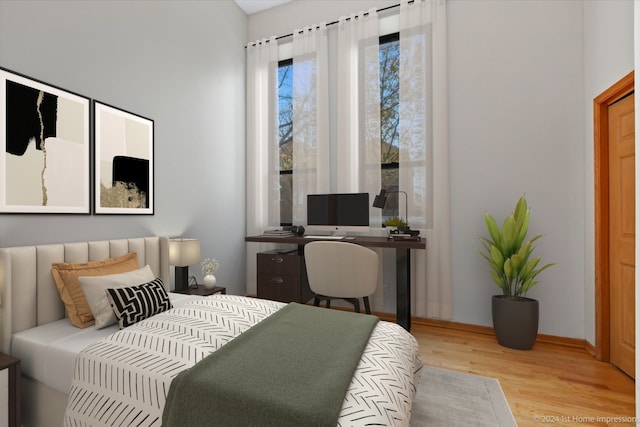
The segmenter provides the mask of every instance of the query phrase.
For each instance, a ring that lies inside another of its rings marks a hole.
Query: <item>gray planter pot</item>
[[[494,330],[499,344],[506,347],[523,350],[528,350],[532,348],[536,340],[538,328],[539,316],[539,305],[538,301],[530,298],[522,297],[513,299],[499,295],[492,296],[492,314]]]

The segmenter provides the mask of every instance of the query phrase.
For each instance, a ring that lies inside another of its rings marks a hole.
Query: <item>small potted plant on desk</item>
[[[384,226],[387,230],[387,238],[395,240],[420,240],[420,234],[419,230],[412,230],[404,219],[396,216],[389,218],[384,222]]]
[[[392,237],[395,233],[395,235],[403,234],[408,229],[406,221],[404,219],[397,216],[392,217],[388,218],[384,221],[384,225],[387,230],[388,237]]]
[[[493,295],[492,300],[492,316],[495,334],[499,343],[506,347],[527,350],[532,348],[537,336],[539,313],[539,304],[537,300],[526,297],[527,291],[539,283],[536,279],[537,275],[554,264],[547,264],[539,268],[540,257],[531,257],[534,248],[533,243],[543,235],[538,235],[526,241],[530,217],[530,212],[525,198],[523,195],[517,203],[514,212],[505,218],[501,230],[492,215],[485,213],[484,219],[490,237],[479,236],[485,250],[476,249],[488,263],[490,273],[494,281],[502,291],[502,295]]]

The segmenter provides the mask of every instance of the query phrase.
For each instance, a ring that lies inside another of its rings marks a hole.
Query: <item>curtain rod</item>
[[[377,13],[392,9],[400,6],[400,4],[392,5],[375,10]],[[294,33],[278,36],[274,39],[277,40],[293,36]],[[330,26],[339,23],[339,20],[334,20],[334,21],[327,23],[326,26]],[[254,46],[258,43],[251,42],[248,45]],[[369,15],[369,11],[362,14],[365,15]],[[413,3],[415,0],[411,0],[407,3]],[[268,39],[264,41],[267,43],[271,40]],[[347,16],[346,20],[350,20],[351,18]],[[316,25],[316,29],[320,27]],[[303,31],[298,32],[303,34]],[[247,47],[245,45],[245,50]]]

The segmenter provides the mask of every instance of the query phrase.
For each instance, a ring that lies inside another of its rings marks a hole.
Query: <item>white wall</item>
[[[294,0],[278,7],[267,10],[248,16],[248,40],[252,41],[273,36],[289,35],[296,29],[322,22],[335,22],[339,17],[362,11],[366,11],[372,8],[378,9],[389,6],[399,4],[399,0]]]
[[[233,0],[213,1],[153,1],[135,2],[91,1],[2,1],[0,5],[0,66],[150,118],[155,121],[155,216],[19,215],[0,215],[0,246],[151,235],[183,235],[201,239],[203,256],[220,258],[222,264],[218,276],[219,284],[228,286],[231,293],[245,293],[244,241],[244,109],[246,16]],[[192,272],[201,277],[200,266],[193,266]]]
[[[487,274],[484,262],[472,249],[478,246],[477,234],[485,232],[482,215],[486,210],[501,220],[512,211],[519,196],[525,193],[531,209],[530,235],[545,234],[535,249],[544,262],[558,262],[556,266],[539,276],[541,283],[527,294],[540,301],[540,333],[569,337],[584,337],[584,277],[583,272],[584,152],[582,3],[573,1],[540,2],[536,1],[461,1],[449,1],[449,49],[450,141],[451,145],[454,311],[455,320],[465,323],[491,325],[489,295],[499,292]]]
[[[451,153],[453,297],[455,321],[483,325],[491,325],[490,296],[498,291],[489,277],[482,260],[472,249],[478,245],[477,234],[484,233],[483,212],[488,211],[500,219],[510,212],[521,193],[526,195],[532,210],[531,234],[546,234],[539,242],[537,252],[545,261],[559,264],[540,275],[541,283],[528,294],[541,302],[540,333],[593,340],[593,177],[591,115],[592,92],[613,83],[618,72],[629,67],[632,56],[628,48],[631,38],[629,2],[577,2],[572,0],[538,1],[448,0],[450,146]],[[381,6],[379,1],[344,2],[295,1],[249,17],[249,40],[289,33],[295,28],[325,20],[331,21],[350,12]],[[603,59],[614,62],[611,68]]]

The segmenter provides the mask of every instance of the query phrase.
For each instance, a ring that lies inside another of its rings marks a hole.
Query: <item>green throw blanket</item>
[[[378,320],[373,316],[333,310],[291,303],[231,341],[189,369],[181,373],[172,381],[163,413],[163,427],[206,426],[336,426],[345,395],[366,344]]]

